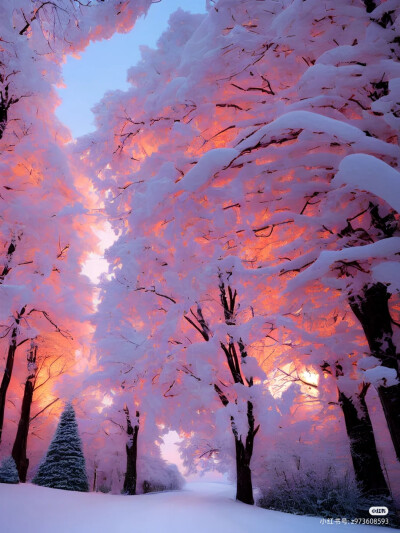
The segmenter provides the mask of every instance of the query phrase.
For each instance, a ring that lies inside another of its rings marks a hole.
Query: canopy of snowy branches
[[[102,485],[118,493],[128,472],[138,489],[180,486],[180,474],[163,462],[160,447],[166,434],[175,430],[179,436],[179,450],[186,472],[217,470],[237,480],[237,499],[252,504],[252,485],[267,493],[285,472],[322,472],[334,466],[338,479],[347,471],[363,493],[399,497],[400,423],[399,344],[400,160],[400,7],[398,1],[344,0],[208,0],[206,15],[175,11],[155,49],[142,48],[142,60],[128,71],[129,90],[108,92],[95,108],[96,131],[75,140],[54,115],[59,101],[54,87],[62,82],[61,67],[66,55],[81,53],[90,42],[134,29],[135,20],[149,9],[151,0],[68,1],[15,0],[1,4],[0,87],[1,345],[5,377],[0,388],[1,457],[16,456],[16,435],[29,434],[27,453],[32,459],[28,479],[47,449],[65,401],[74,403],[92,488]],[[110,227],[115,241],[105,252],[109,267],[97,287],[81,274],[82,264],[99,249],[98,232]],[[24,422],[21,409],[30,382],[32,410]],[[137,453],[137,472],[126,466]]]

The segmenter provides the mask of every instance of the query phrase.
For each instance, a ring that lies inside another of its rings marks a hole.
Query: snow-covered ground
[[[374,526],[344,525],[321,525],[319,518],[296,516],[249,506],[234,501],[234,488],[224,483],[195,482],[187,484],[183,491],[142,495],[132,497],[90,493],[71,492],[40,487],[29,484],[12,485],[0,484],[0,533],[21,533],[27,531],[31,533],[267,533],[310,533],[327,530],[350,529],[350,533],[378,533],[378,527]],[[379,529],[381,533],[390,530]]]

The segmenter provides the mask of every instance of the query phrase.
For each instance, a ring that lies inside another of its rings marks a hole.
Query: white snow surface
[[[351,532],[378,533],[378,526],[340,525],[329,526],[321,524],[319,518],[299,516],[257,508],[234,501],[235,488],[225,483],[197,482],[187,484],[182,491],[149,494],[136,496],[120,496],[97,493],[79,493],[41,487],[30,484],[10,485],[0,483],[0,532],[5,533],[20,533],[25,530],[34,533],[128,533],[132,532],[145,533],[276,533],[311,533],[332,527],[336,530],[351,527]]]

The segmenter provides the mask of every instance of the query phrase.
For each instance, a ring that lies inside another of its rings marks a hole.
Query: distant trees
[[[96,463],[94,467],[96,480],[93,486],[99,486],[98,475],[103,477],[103,484],[109,486],[111,490],[130,495],[143,492],[145,483],[149,492],[149,486],[166,487],[172,482],[169,475],[166,462],[161,458],[160,447],[163,435],[169,431],[164,421],[165,407],[154,384],[162,371],[163,357],[150,358],[151,342],[147,340],[142,331],[135,330],[130,320],[129,314],[124,315],[125,306],[129,301],[129,294],[125,302],[121,299],[120,304],[96,332],[97,358],[98,371],[89,373],[81,386],[86,400],[82,404],[86,419],[83,424],[86,441]],[[104,296],[99,308],[106,311],[116,294],[109,293]],[[117,485],[116,476],[121,482],[121,486]]]

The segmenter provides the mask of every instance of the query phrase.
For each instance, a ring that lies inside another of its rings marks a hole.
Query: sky
[[[205,0],[162,0],[151,5],[147,17],[141,17],[129,34],[116,34],[111,39],[93,43],[81,54],[80,59],[69,56],[63,69],[63,75],[65,87],[57,89],[62,102],[58,109],[57,114],[60,120],[68,127],[75,138],[94,130],[92,107],[98,102],[107,91],[118,89],[125,90],[130,86],[126,80],[127,70],[140,60],[140,45],[146,45],[154,48],[159,37],[167,27],[169,16],[179,8],[195,13],[205,12]]]

